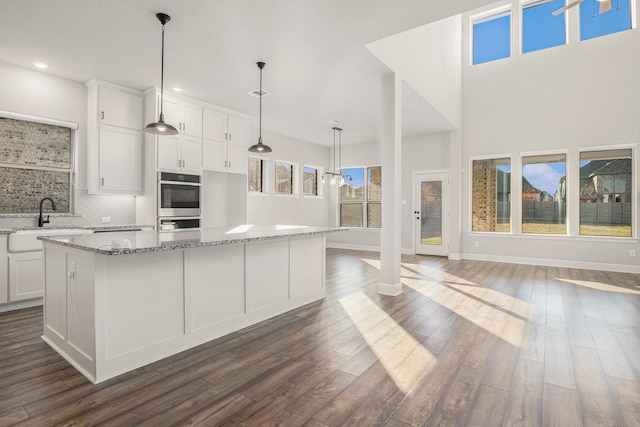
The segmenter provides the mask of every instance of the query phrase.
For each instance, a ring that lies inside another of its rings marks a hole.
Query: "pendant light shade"
[[[266,64],[263,62],[257,62],[257,65],[260,70],[260,76],[259,97],[260,101],[259,112],[259,136],[257,144],[252,145],[248,150],[249,152],[258,153],[265,153],[272,152],[272,150],[269,146],[262,143],[261,133],[262,111],[262,98],[263,94],[262,85],[262,71]]]
[[[156,16],[162,25],[161,73],[161,87],[160,110],[158,121],[147,125],[144,129],[145,132],[156,135],[175,135],[179,133],[175,127],[169,124],[165,123],[163,111],[163,97],[164,65],[164,32],[165,24],[170,21],[171,17],[169,15],[162,13],[157,13]]]

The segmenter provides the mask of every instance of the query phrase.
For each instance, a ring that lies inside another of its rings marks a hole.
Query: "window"
[[[340,225],[346,227],[356,227],[381,228],[381,166],[371,166],[373,167],[341,169],[341,174],[345,176],[345,183],[340,189]]]
[[[509,57],[511,53],[511,13],[510,10],[473,20],[473,64],[479,64],[503,58]]]
[[[510,232],[510,174],[511,162],[509,158],[473,160],[472,165],[472,231],[493,232]]]
[[[539,50],[561,45],[566,44],[567,40],[566,33],[566,14],[563,13],[553,17],[552,12],[565,6],[565,0],[538,0],[523,6],[522,11],[522,52],[525,53]]]
[[[31,121],[0,117],[0,213],[19,214],[38,213],[40,200],[45,197],[50,197],[55,201],[57,213],[71,213],[72,195],[72,176],[74,156],[73,145],[74,131],[68,127]],[[44,203],[45,211],[52,211],[49,203]]]
[[[565,190],[566,168],[566,154],[557,154],[553,155],[527,156],[522,157],[522,233],[550,234],[566,234],[566,194]]]
[[[628,237],[632,237],[632,220],[633,216],[632,207],[633,184],[632,150],[628,149],[610,150],[582,152],[580,156],[580,235]]]
[[[259,158],[249,157],[248,162],[248,192],[261,193],[264,191],[263,186],[263,168],[264,160]]]
[[[595,0],[585,1],[580,4],[580,40],[585,40],[630,29],[631,29],[631,4],[630,0],[612,0],[612,8],[606,12],[600,13],[599,9],[604,2],[600,2]]]
[[[295,168],[294,164],[285,162],[275,161],[275,193],[278,194],[289,194],[287,195],[295,194],[294,178],[295,174]]]
[[[304,166],[303,171],[303,195],[310,196],[318,196],[318,169],[313,167],[308,166]]]

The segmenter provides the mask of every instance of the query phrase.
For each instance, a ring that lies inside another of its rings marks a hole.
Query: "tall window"
[[[314,196],[318,195],[318,169],[308,166],[304,166],[303,171],[303,195],[310,196]]]
[[[501,158],[498,159],[473,160],[472,167],[472,231],[495,232],[510,232],[510,176],[511,162],[509,158]]]
[[[473,20],[473,64],[479,64],[511,56],[511,10]]]
[[[527,156],[522,157],[522,233],[550,234],[566,234],[566,194],[565,190],[566,168],[566,154],[557,154],[553,155]]]
[[[381,166],[371,166],[373,167],[341,169],[341,174],[346,176],[345,183],[340,189],[340,225],[347,227],[358,227],[377,228],[381,227]]]
[[[74,157],[72,138],[73,130],[67,127],[9,118],[0,117],[0,213],[38,213],[39,203],[43,197],[50,197],[55,201],[57,213],[71,213],[72,187],[71,183]],[[50,203],[44,203],[45,211],[50,211],[51,207]]]
[[[562,13],[557,16],[552,15],[552,12],[565,6],[565,0],[538,0],[522,6],[522,52],[525,53],[548,48],[560,45],[566,44],[567,40],[566,33],[566,14]]]
[[[254,192],[259,193],[263,192],[263,166],[264,160],[259,158],[249,157],[248,162],[248,192]]]
[[[290,163],[280,162],[275,162],[275,194],[294,194],[294,173],[295,175],[294,165]]]
[[[581,152],[580,157],[580,235],[632,237],[632,222],[633,214],[632,209],[633,181],[632,150],[628,149]]]
[[[611,10],[600,12],[601,5],[606,3],[593,0],[591,1],[585,1],[580,4],[580,40],[585,40],[630,29],[631,29],[631,0],[611,0]]]

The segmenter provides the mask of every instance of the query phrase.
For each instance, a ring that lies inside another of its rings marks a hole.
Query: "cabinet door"
[[[227,132],[227,114],[216,110],[205,108],[203,111],[203,138],[220,141],[225,141]]]
[[[228,171],[234,173],[247,174],[248,160],[248,154],[247,147],[243,145],[229,143],[227,147],[227,156],[228,164],[227,162]]]
[[[248,120],[241,118],[229,115],[228,118],[228,141],[232,143],[243,145],[247,145],[248,140],[249,136],[248,127]]]
[[[99,117],[100,123],[122,127],[133,129],[142,129],[142,97],[112,88],[104,87],[100,87],[100,95],[99,100],[100,106]]]
[[[198,137],[202,137],[202,126],[203,122],[202,111],[202,107],[195,105],[185,104],[183,107],[183,116],[181,133],[186,135]]]
[[[200,173],[202,169],[202,163],[201,159],[202,155],[202,146],[201,139],[185,136],[181,137],[182,169],[185,172],[189,172]]]
[[[143,170],[142,151],[142,133],[139,131],[107,126],[100,126],[99,148],[100,190],[106,193],[111,192],[120,194],[125,193],[142,193],[142,174]]]
[[[181,169],[180,141],[178,136],[159,136],[157,142],[157,165],[158,169],[167,170],[180,171]]]
[[[44,272],[43,251],[36,251],[34,252],[26,252],[11,254],[9,256],[9,298],[11,302],[35,298],[44,296]]]
[[[0,304],[6,303],[8,300],[8,262],[7,243],[8,235],[4,234],[5,235],[0,235]]]
[[[180,131],[180,124],[182,120],[181,107],[180,103],[177,100],[164,96],[163,111],[165,123],[170,124]],[[158,94],[158,114],[160,110],[160,97]],[[157,120],[157,115],[156,117],[153,121]]]
[[[209,170],[226,171],[227,151],[227,143],[222,141],[204,139],[203,142],[203,155],[202,153],[203,168]]]

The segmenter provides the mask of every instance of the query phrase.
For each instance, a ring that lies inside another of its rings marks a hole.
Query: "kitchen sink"
[[[84,229],[33,229],[29,230],[20,230],[8,235],[8,252],[15,252],[38,251],[43,249],[42,242],[36,238],[39,236],[65,235],[84,234],[88,234],[92,233],[92,230]]]

